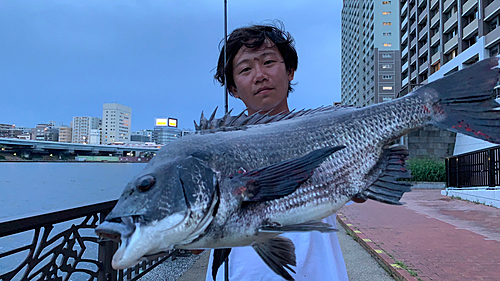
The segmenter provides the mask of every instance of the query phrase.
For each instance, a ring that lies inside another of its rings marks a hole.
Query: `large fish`
[[[311,111],[302,111],[298,114],[260,115],[232,118],[227,115],[220,119],[203,119],[200,128],[214,133],[186,136],[162,148],[143,170],[129,182],[115,207],[95,232],[102,237],[122,240],[111,264],[117,269],[127,268],[149,257],[174,249],[216,248],[213,273],[229,253],[231,247],[251,245],[271,269],[287,280],[293,280],[291,273],[295,264],[294,245],[290,240],[278,235],[290,231],[333,231],[333,226],[322,223],[322,219],[334,213],[355,196],[397,205],[403,193],[410,190],[409,183],[397,179],[410,177],[403,164],[408,151],[401,145],[389,145],[395,140],[411,131],[430,124],[491,142],[500,143],[500,106],[493,91],[500,78],[499,58],[492,58],[477,63],[463,70],[433,82],[399,99],[362,108],[323,108]]]

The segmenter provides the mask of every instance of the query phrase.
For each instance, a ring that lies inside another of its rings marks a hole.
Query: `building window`
[[[392,54],[388,53],[384,53],[386,54],[382,54],[382,58],[392,58]]]
[[[383,46],[386,47],[390,47],[393,45],[390,43],[384,43]]]
[[[382,79],[388,80],[386,79],[392,79],[392,75],[384,75],[383,74]]]
[[[391,4],[391,1],[382,1],[383,6],[384,5],[389,4]]]
[[[391,22],[383,22],[383,25],[386,26],[390,26],[391,24]]]
[[[386,15],[390,15],[391,13],[391,11],[385,11],[381,14]]]
[[[385,32],[387,33],[383,33],[383,36],[392,36],[391,32]]]
[[[384,90],[388,91],[393,89],[393,87],[391,86],[383,86],[383,90]]]
[[[383,64],[382,67],[382,69],[392,69],[392,64]]]

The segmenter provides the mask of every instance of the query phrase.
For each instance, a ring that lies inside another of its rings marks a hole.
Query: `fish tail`
[[[478,62],[460,71],[444,77],[416,90],[415,94],[429,101],[428,106],[424,105],[422,109],[431,113],[431,119],[430,123],[438,127],[495,143],[500,143],[500,100],[496,93],[500,93],[500,74],[499,57],[493,57]]]

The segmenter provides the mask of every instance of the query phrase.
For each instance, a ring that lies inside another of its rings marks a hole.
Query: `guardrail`
[[[498,146],[446,158],[445,161],[446,165],[447,187],[455,187],[459,188],[466,187],[493,187],[500,186],[500,146]]]
[[[9,244],[24,244],[20,246],[16,245],[4,252],[0,247],[0,280],[96,280],[100,281],[109,280],[137,280],[170,257],[174,257],[180,253],[175,251],[166,256],[143,262],[129,269],[116,271],[111,266],[112,256],[119,244],[110,240],[100,239],[94,234],[94,229],[105,217],[115,205],[117,200],[76,208],[25,218],[0,223],[0,239],[10,239],[5,241]]]

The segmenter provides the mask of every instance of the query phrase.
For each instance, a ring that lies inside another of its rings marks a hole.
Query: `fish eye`
[[[138,179],[136,183],[136,186],[139,191],[143,192],[147,191],[153,187],[156,181],[154,177],[150,175],[146,175]]]

